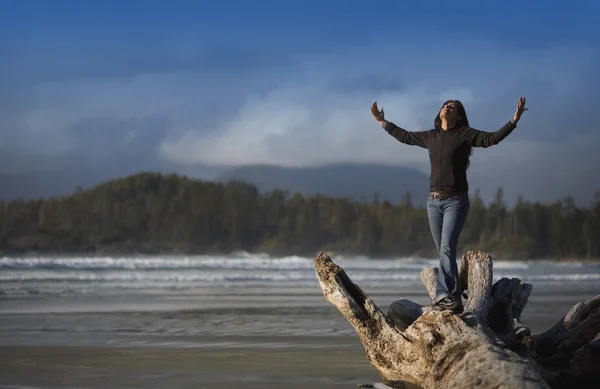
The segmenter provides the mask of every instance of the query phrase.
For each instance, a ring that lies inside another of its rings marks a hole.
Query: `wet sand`
[[[92,389],[109,388],[164,388],[227,389],[239,387],[248,388],[317,389],[324,388],[356,388],[356,384],[378,382],[379,378],[373,368],[368,364],[361,344],[357,344],[353,347],[311,349],[290,347],[286,348],[266,349],[242,347],[232,348],[179,349],[171,348],[101,348],[79,347],[1,347],[0,352],[0,388],[88,388]]]
[[[33,313],[28,311],[8,313],[4,309],[0,324],[0,389],[77,388],[101,389],[142,388],[184,388],[227,389],[239,387],[295,389],[356,388],[357,384],[380,382],[376,370],[368,363],[363,346],[352,328],[335,309],[323,303],[324,307],[244,309],[197,311],[102,312],[92,313],[71,312]],[[576,303],[593,296],[563,290],[560,295],[540,293],[528,306],[522,320],[536,333],[550,328]],[[51,301],[45,301],[46,307],[52,307]],[[427,299],[423,294],[417,301]]]
[[[380,382],[377,372],[367,361],[364,348],[354,330],[338,311],[325,300],[316,280],[311,260],[299,258],[279,259],[203,259],[197,265],[182,258],[174,264],[166,260],[103,259],[93,265],[82,259],[58,259],[31,267],[8,263],[1,273],[5,280],[0,285],[0,389],[81,388],[97,389],[154,388],[280,388],[285,389],[356,388],[357,384]],[[573,305],[597,295],[600,269],[597,265],[516,262],[495,264],[497,276],[525,278],[534,283],[534,291],[521,319],[535,334],[553,326]],[[347,272],[384,312],[395,299],[406,298],[420,304],[430,304],[429,299],[419,279],[419,273],[426,262],[354,260],[345,262]],[[220,282],[222,276],[230,281]]]
[[[268,335],[262,314],[251,316],[240,321],[240,313],[228,312],[228,320],[236,323],[236,335],[151,334],[146,332],[114,333],[95,332],[113,320],[108,312],[91,318],[84,314],[13,314],[5,315],[0,345],[0,389],[75,388],[105,389],[138,388],[185,388],[226,389],[239,387],[295,389],[356,388],[357,384],[380,382],[377,372],[367,361],[364,348],[355,332],[336,310],[330,308],[324,313],[313,307],[311,315],[275,315],[288,323],[271,323],[283,328],[293,320],[298,326],[321,328],[321,335],[276,335],[272,328],[273,335]],[[541,301],[531,304],[523,319],[534,333],[549,329],[577,301],[571,297],[558,302],[556,296],[553,302]],[[153,323],[161,319],[156,312],[149,315],[135,315],[136,320]],[[205,319],[197,313],[189,319],[190,314],[183,314],[189,328]],[[57,327],[56,322],[75,321],[82,326]],[[91,319],[99,324],[98,329],[87,331]],[[41,323],[48,331],[39,332],[33,323]],[[227,328],[222,321],[215,321],[212,334],[216,334],[215,325]],[[122,320],[130,315],[117,313]],[[329,327],[329,335],[323,333]]]
[[[249,388],[314,389],[356,388],[357,384],[380,382],[376,370],[368,363],[363,346],[355,332],[336,310],[330,309],[329,313],[335,318],[329,335],[250,335],[242,333],[253,328],[242,325],[236,328],[239,335],[204,335],[196,336],[168,334],[162,336],[144,333],[130,334],[119,341],[112,332],[105,339],[92,332],[83,332],[81,328],[64,332],[57,329],[45,333],[29,334],[10,331],[4,334],[0,349],[0,389],[72,388],[107,389],[136,388],[182,388],[211,389]],[[566,312],[573,301],[563,301],[562,304],[533,303],[529,314],[523,318],[535,333],[549,328],[560,318],[559,311]],[[299,315],[293,318],[306,325],[311,319],[314,327],[321,327],[326,316],[316,310],[316,316],[302,319]],[[40,321],[51,324],[52,316],[29,315],[29,321],[22,318],[17,322],[23,324]],[[550,306],[552,314],[538,310]],[[59,314],[59,318],[66,320],[71,314]],[[155,316],[144,318],[154,322]],[[346,328],[342,335],[338,328]],[[77,321],[84,319],[77,314]]]

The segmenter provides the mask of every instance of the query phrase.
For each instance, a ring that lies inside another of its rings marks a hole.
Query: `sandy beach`
[[[311,349],[290,347],[273,349],[248,347],[191,349],[171,348],[102,348],[80,347],[3,347],[0,351],[0,369],[2,373],[0,387],[59,388],[196,388],[228,389],[237,387],[252,388],[351,388],[362,382],[377,382],[377,373],[367,363],[359,344],[358,347],[350,347]]]
[[[138,388],[283,388],[356,388],[356,384],[380,382],[377,374],[367,361],[362,344],[351,326],[324,298],[316,280],[310,258],[210,258],[167,259],[159,258],[105,258],[91,260],[83,258],[43,258],[28,262],[6,258],[0,261],[0,389],[102,388],[111,389]],[[522,319],[535,334],[553,326],[573,305],[599,294],[600,265],[595,264],[536,262],[499,262],[495,264],[495,277],[518,277],[535,285]],[[385,313],[391,302],[399,298],[407,298],[420,304],[430,304],[419,278],[420,269],[436,261],[406,259],[390,260],[355,259],[337,261]]]
[[[376,372],[367,362],[363,347],[351,328],[332,307],[323,306],[306,309],[299,308],[296,315],[290,313],[290,309],[270,308],[271,315],[263,315],[260,309],[252,313],[242,309],[217,314],[211,311],[178,312],[168,311],[131,314],[123,313],[100,313],[9,314],[4,316],[2,344],[0,348],[0,388],[91,388],[196,388],[227,389],[236,387],[297,389],[304,388],[355,388],[357,384],[380,382]],[[577,294],[566,294],[554,304],[549,304],[552,295],[541,296],[531,303],[523,319],[536,332],[549,328],[582,296]],[[206,319],[211,318],[214,335],[205,334],[196,336],[178,333],[150,334],[133,330],[137,322],[155,323],[164,319],[167,315],[189,323],[195,315],[199,328],[206,324]],[[15,331],[11,324],[18,325],[43,326],[48,330],[41,334],[32,331]],[[118,318],[120,330],[101,331]],[[427,296],[421,295],[412,299],[424,302]],[[218,329],[221,319],[230,322]],[[295,335],[281,334],[286,328]],[[264,318],[279,318],[279,320],[266,322]],[[311,328],[322,332],[310,335]],[[301,326],[309,335],[302,335]],[[73,323],[80,323],[81,327],[73,327]],[[99,322],[95,329],[90,323]],[[296,326],[285,326],[294,321]],[[58,323],[62,323],[66,326],[60,329]]]

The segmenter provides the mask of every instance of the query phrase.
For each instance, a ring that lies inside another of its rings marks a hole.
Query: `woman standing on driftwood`
[[[428,149],[431,167],[430,182],[430,192],[427,202],[427,208],[430,230],[440,258],[434,305],[451,310],[459,307],[461,300],[457,261],[456,261],[458,240],[470,208],[466,170],[470,163],[469,159],[473,147],[482,147],[486,148],[499,143],[513,131],[525,110],[525,98],[521,97],[518,102],[518,106],[512,119],[496,132],[486,132],[471,128],[463,104],[457,100],[450,100],[445,102],[434,121],[434,129],[426,131],[408,131],[384,119],[383,107],[380,111],[375,101],[370,109],[377,122],[392,136],[402,143]]]

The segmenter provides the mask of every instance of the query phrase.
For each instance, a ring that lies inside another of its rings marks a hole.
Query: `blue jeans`
[[[466,220],[470,207],[468,195],[464,195],[441,200],[428,198],[427,203],[427,211],[431,233],[439,255],[439,268],[436,289],[436,297],[433,302],[434,304],[444,297],[453,297],[460,301],[460,288],[458,276],[457,253],[458,240],[461,232]]]

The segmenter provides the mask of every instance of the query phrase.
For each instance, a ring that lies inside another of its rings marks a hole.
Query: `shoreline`
[[[154,257],[161,256],[184,257],[188,256],[192,257],[197,256],[234,256],[238,255],[261,256],[267,256],[271,258],[276,258],[297,256],[308,258],[312,258],[320,252],[327,252],[331,257],[343,256],[347,259],[353,259],[359,257],[366,257],[372,260],[393,260],[402,259],[435,260],[433,256],[425,257],[420,253],[406,254],[391,254],[384,256],[378,254],[374,254],[350,252],[344,252],[332,250],[319,250],[302,252],[294,251],[296,252],[245,251],[241,250],[221,251],[204,251],[190,252],[168,251],[158,251],[154,252],[109,250],[105,251],[100,250],[90,251],[71,251],[67,252],[55,251],[27,251],[17,252],[0,250],[0,257],[19,258],[29,258],[49,256],[62,257],[85,257],[89,258],[110,257]],[[600,264],[600,257],[594,257],[590,258],[582,257],[564,257],[550,258],[552,257],[521,259],[510,259],[510,256],[502,255],[499,259],[490,252],[494,261],[511,262],[522,262],[549,261],[559,263],[575,263]],[[461,253],[458,258],[463,254]]]

